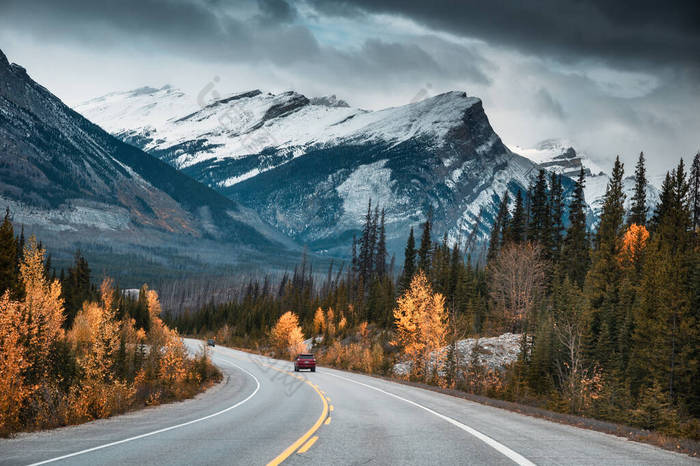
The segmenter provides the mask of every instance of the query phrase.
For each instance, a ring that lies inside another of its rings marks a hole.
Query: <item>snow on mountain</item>
[[[548,139],[538,143],[534,148],[524,148],[516,145],[513,150],[518,153],[526,157],[543,168],[560,173],[564,174],[573,178],[578,177],[581,166],[583,166],[588,176],[593,176],[605,171],[584,154],[577,152],[569,141],[561,139]]]
[[[491,128],[480,99],[458,92],[449,92],[403,106],[371,111],[351,107],[334,96],[310,99],[292,91],[274,95],[257,90],[230,95],[202,105],[173,88],[144,88],[129,92],[113,94],[81,104],[76,109],[118,137],[145,150],[256,211],[277,229],[321,252],[347,254],[352,236],[360,227],[370,198],[386,210],[388,245],[400,254],[408,227],[416,225],[432,212],[438,234],[447,233],[450,242],[463,241],[476,230],[476,241],[486,239],[501,195],[525,189],[534,175],[535,164],[509,150]]]
[[[251,154],[257,154],[271,147],[293,157],[300,155],[309,147],[324,147],[350,141],[355,144],[380,140],[397,144],[412,138],[424,136],[437,140],[444,137],[459,121],[465,108],[479,100],[456,92],[401,107],[391,108],[373,112],[351,107],[334,96],[308,99],[302,95],[291,91],[275,95],[257,90],[227,96],[201,106],[195,100],[178,90],[166,86],[160,89],[146,87],[127,92],[110,94],[81,104],[74,109],[122,139],[135,143],[148,152],[169,153],[166,159],[176,167],[182,169],[204,162],[225,159],[241,159]],[[228,188],[263,171],[259,167],[218,182]]]
[[[583,167],[586,175],[584,192],[586,200],[592,210],[594,217],[593,221],[597,220],[602,210],[603,200],[610,178],[608,174],[588,156],[584,153],[578,152],[573,148],[571,142],[561,139],[547,139],[539,143],[533,148],[525,148],[514,146],[514,152],[523,155],[541,167],[561,173],[574,180],[578,178],[581,167]],[[654,207],[659,201],[659,190],[654,184],[654,180],[648,180],[646,201],[649,206],[649,216],[651,216]],[[629,209],[631,205],[631,200],[634,190],[634,176],[627,176],[623,181],[623,190],[626,195],[625,208]],[[627,167],[627,173],[633,173],[634,168]]]
[[[77,246],[85,251],[100,251],[101,255],[116,253],[145,255],[149,260],[164,263],[178,255],[205,256],[220,261],[221,253],[214,250],[225,246],[231,254],[272,250],[276,256],[290,241],[264,224],[255,213],[144,152],[115,138],[69,108],[46,89],[31,79],[23,67],[9,63],[0,50],[0,146],[3,160],[0,164],[0,203],[10,208],[16,222],[25,226],[29,233],[35,233],[56,252],[73,251]],[[162,118],[168,110],[154,107],[149,111],[152,119]],[[123,267],[107,264],[121,272],[127,267],[138,267],[138,261],[132,260]],[[133,93],[136,98],[152,93],[149,88]],[[126,115],[113,109],[118,120]]]

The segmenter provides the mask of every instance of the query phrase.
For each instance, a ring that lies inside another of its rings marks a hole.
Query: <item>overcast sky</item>
[[[617,153],[621,155],[629,175],[640,150],[645,151],[653,177],[667,171],[682,156],[687,160],[700,149],[700,2],[582,0],[480,1],[404,0],[306,1],[142,0],[100,1],[76,0],[0,0],[0,47],[10,60],[26,67],[30,75],[70,105],[117,90],[170,84],[194,95],[218,77],[217,91],[221,93],[255,89],[275,92],[293,89],[310,97],[334,94],[355,106],[372,109],[404,104],[418,98],[450,90],[461,90],[481,98],[494,128],[509,146],[531,147],[544,138],[563,138],[607,168]]]

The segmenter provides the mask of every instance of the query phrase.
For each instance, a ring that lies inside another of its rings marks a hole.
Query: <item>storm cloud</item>
[[[641,149],[647,154],[651,174],[661,174],[682,156],[687,158],[699,150],[700,113],[700,2],[611,2],[600,0],[475,1],[351,0],[238,0],[123,0],[119,2],[76,0],[0,0],[0,46],[10,59],[24,65],[35,78],[71,105],[116,90],[171,84],[195,95],[216,77],[220,93],[257,89],[275,92],[292,89],[310,96],[335,94],[352,105],[374,109],[403,104],[441,92],[457,89],[482,98],[493,127],[508,145],[529,147],[546,138],[565,138],[607,168],[618,153],[630,168]]]
[[[369,12],[391,14],[407,17],[439,30],[445,30],[466,37],[474,37],[515,48],[523,52],[541,56],[552,56],[564,61],[583,59],[600,59],[618,66],[645,66],[651,64],[678,64],[700,67],[700,3],[694,0],[658,2],[654,0],[620,1],[598,0],[541,0],[523,1],[501,0],[482,1],[478,0],[434,0],[429,2],[418,0],[313,0],[318,8],[327,14],[347,15],[357,17]]]

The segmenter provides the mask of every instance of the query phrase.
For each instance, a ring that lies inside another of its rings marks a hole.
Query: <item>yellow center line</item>
[[[318,437],[308,440],[322,425],[328,414],[329,406],[325,398],[322,394],[318,387],[306,379],[305,383],[312,387],[322,400],[323,405],[323,409],[321,414],[313,426],[292,444],[275,458],[267,464],[270,466],[276,466],[284,461],[296,451],[303,444],[308,441],[309,442],[303,446],[303,452],[300,449],[300,453],[303,453],[311,447]],[[260,363],[277,371],[294,377],[295,374],[264,363]],[[333,410],[332,405],[329,409]]]
[[[297,452],[298,454],[302,454],[309,450],[310,447],[317,441],[318,437],[319,436],[314,436],[306,442]]]
[[[326,425],[330,424],[331,420],[331,416],[328,416],[324,424]]]
[[[334,409],[333,405],[330,405],[330,411],[334,411]]]

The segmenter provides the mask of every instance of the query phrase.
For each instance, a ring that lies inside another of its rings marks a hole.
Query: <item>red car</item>
[[[295,373],[303,369],[310,369],[311,372],[315,372],[316,368],[316,363],[315,358],[313,354],[300,354],[294,358],[294,367]]]

